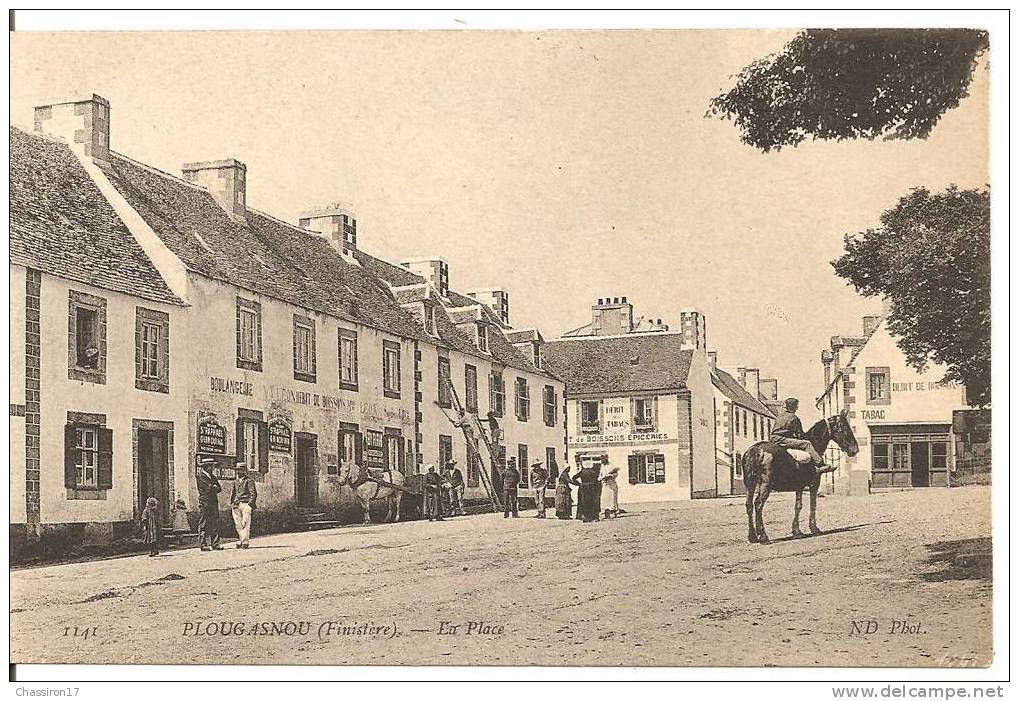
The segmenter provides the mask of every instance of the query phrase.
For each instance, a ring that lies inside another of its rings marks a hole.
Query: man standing
[[[236,465],[236,478],[233,485],[231,496],[232,513],[239,539],[235,547],[246,550],[249,546],[252,512],[256,507],[257,491],[254,479],[249,475],[245,463],[239,461]]]
[[[465,488],[464,478],[460,470],[455,467],[457,461],[453,460],[449,460],[445,466],[445,477],[449,484],[450,504],[450,511],[451,515],[467,515],[463,507],[463,499]]]
[[[502,483],[503,487],[505,508],[504,513],[504,518],[508,518],[512,512],[513,519],[518,517],[518,484],[520,480],[520,474],[516,467],[515,458],[509,458],[506,469],[502,471]]]
[[[798,407],[798,402],[796,398],[790,397],[785,400],[785,410],[779,414],[771,431],[770,441],[783,448],[793,448],[803,450],[808,452],[818,472],[822,472],[824,467],[824,461],[809,440],[806,440],[800,419],[796,414]]]
[[[218,478],[211,472],[216,461],[210,457],[203,457],[198,460],[197,483],[199,514],[199,522],[198,526],[201,551],[221,550],[220,539],[219,504],[219,494],[222,488]]]
[[[424,479],[425,499],[425,514],[429,521],[440,521],[444,520],[442,516],[441,498],[442,480],[442,476],[436,472],[434,465],[429,465]]]
[[[536,461],[531,465],[530,476],[530,480],[535,498],[537,511],[536,518],[546,518],[545,494],[548,481],[548,473],[541,461]]]

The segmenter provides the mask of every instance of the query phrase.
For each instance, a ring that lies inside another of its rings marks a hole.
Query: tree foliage
[[[918,187],[881,215],[881,227],[845,237],[845,253],[832,263],[836,274],[846,279],[864,296],[882,296],[892,304],[886,326],[911,365],[921,372],[930,361],[947,366],[946,379],[963,382],[971,405],[984,405],[990,402],[991,389],[990,198],[988,190],[959,190],[954,186],[937,195]]]
[[[779,52],[756,61],[742,70],[733,88],[713,99],[707,114],[734,121],[745,143],[766,152],[800,144],[804,139],[839,140],[858,138],[871,139],[884,134],[886,139],[926,138],[945,112],[955,107],[967,95],[977,58],[988,49],[988,35],[984,30],[958,29],[822,29],[802,31]]]

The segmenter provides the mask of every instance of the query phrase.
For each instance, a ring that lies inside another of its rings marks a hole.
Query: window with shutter
[[[111,489],[113,481],[113,430],[103,427],[97,428],[98,438],[98,461],[96,481],[96,486],[101,489]]]
[[[65,438],[64,442],[65,454],[65,471],[64,475],[65,487],[73,490],[77,484],[77,466],[80,462],[79,457],[80,453],[77,447],[77,438],[76,425],[68,422],[65,426]]]
[[[630,484],[636,484],[640,482],[640,456],[634,455],[630,455],[628,458],[628,480]]]
[[[339,381],[339,388],[354,391],[358,391],[358,345],[357,332],[350,329],[338,328]]]
[[[316,382],[317,365],[316,360],[316,328],[314,320],[298,314],[293,314],[293,364],[294,378],[299,381]]]
[[[257,431],[257,470],[262,474],[267,474],[269,465],[268,454],[269,451],[268,426],[266,422],[262,421],[255,424]]]

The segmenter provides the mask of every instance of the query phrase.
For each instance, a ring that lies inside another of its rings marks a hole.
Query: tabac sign
[[[650,422],[641,427],[644,430],[640,430],[632,424],[632,413],[633,409],[630,398],[609,398],[601,400],[599,425],[595,431],[585,431],[570,437],[569,444],[574,447],[587,447],[601,445],[639,443],[660,443],[675,440],[666,432],[661,430]]]

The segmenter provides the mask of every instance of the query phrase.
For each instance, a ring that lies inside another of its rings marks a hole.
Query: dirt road
[[[633,506],[619,519],[596,523],[535,519],[531,510],[515,521],[491,514],[438,523],[414,522],[258,538],[250,549],[205,553],[192,548],[151,559],[145,556],[19,570],[12,573],[12,662],[398,664],[975,666],[991,662],[990,487],[968,487],[821,499],[818,510],[823,536],[790,540],[791,495],[773,495],[765,512],[773,546],[748,545],[741,499]]]

